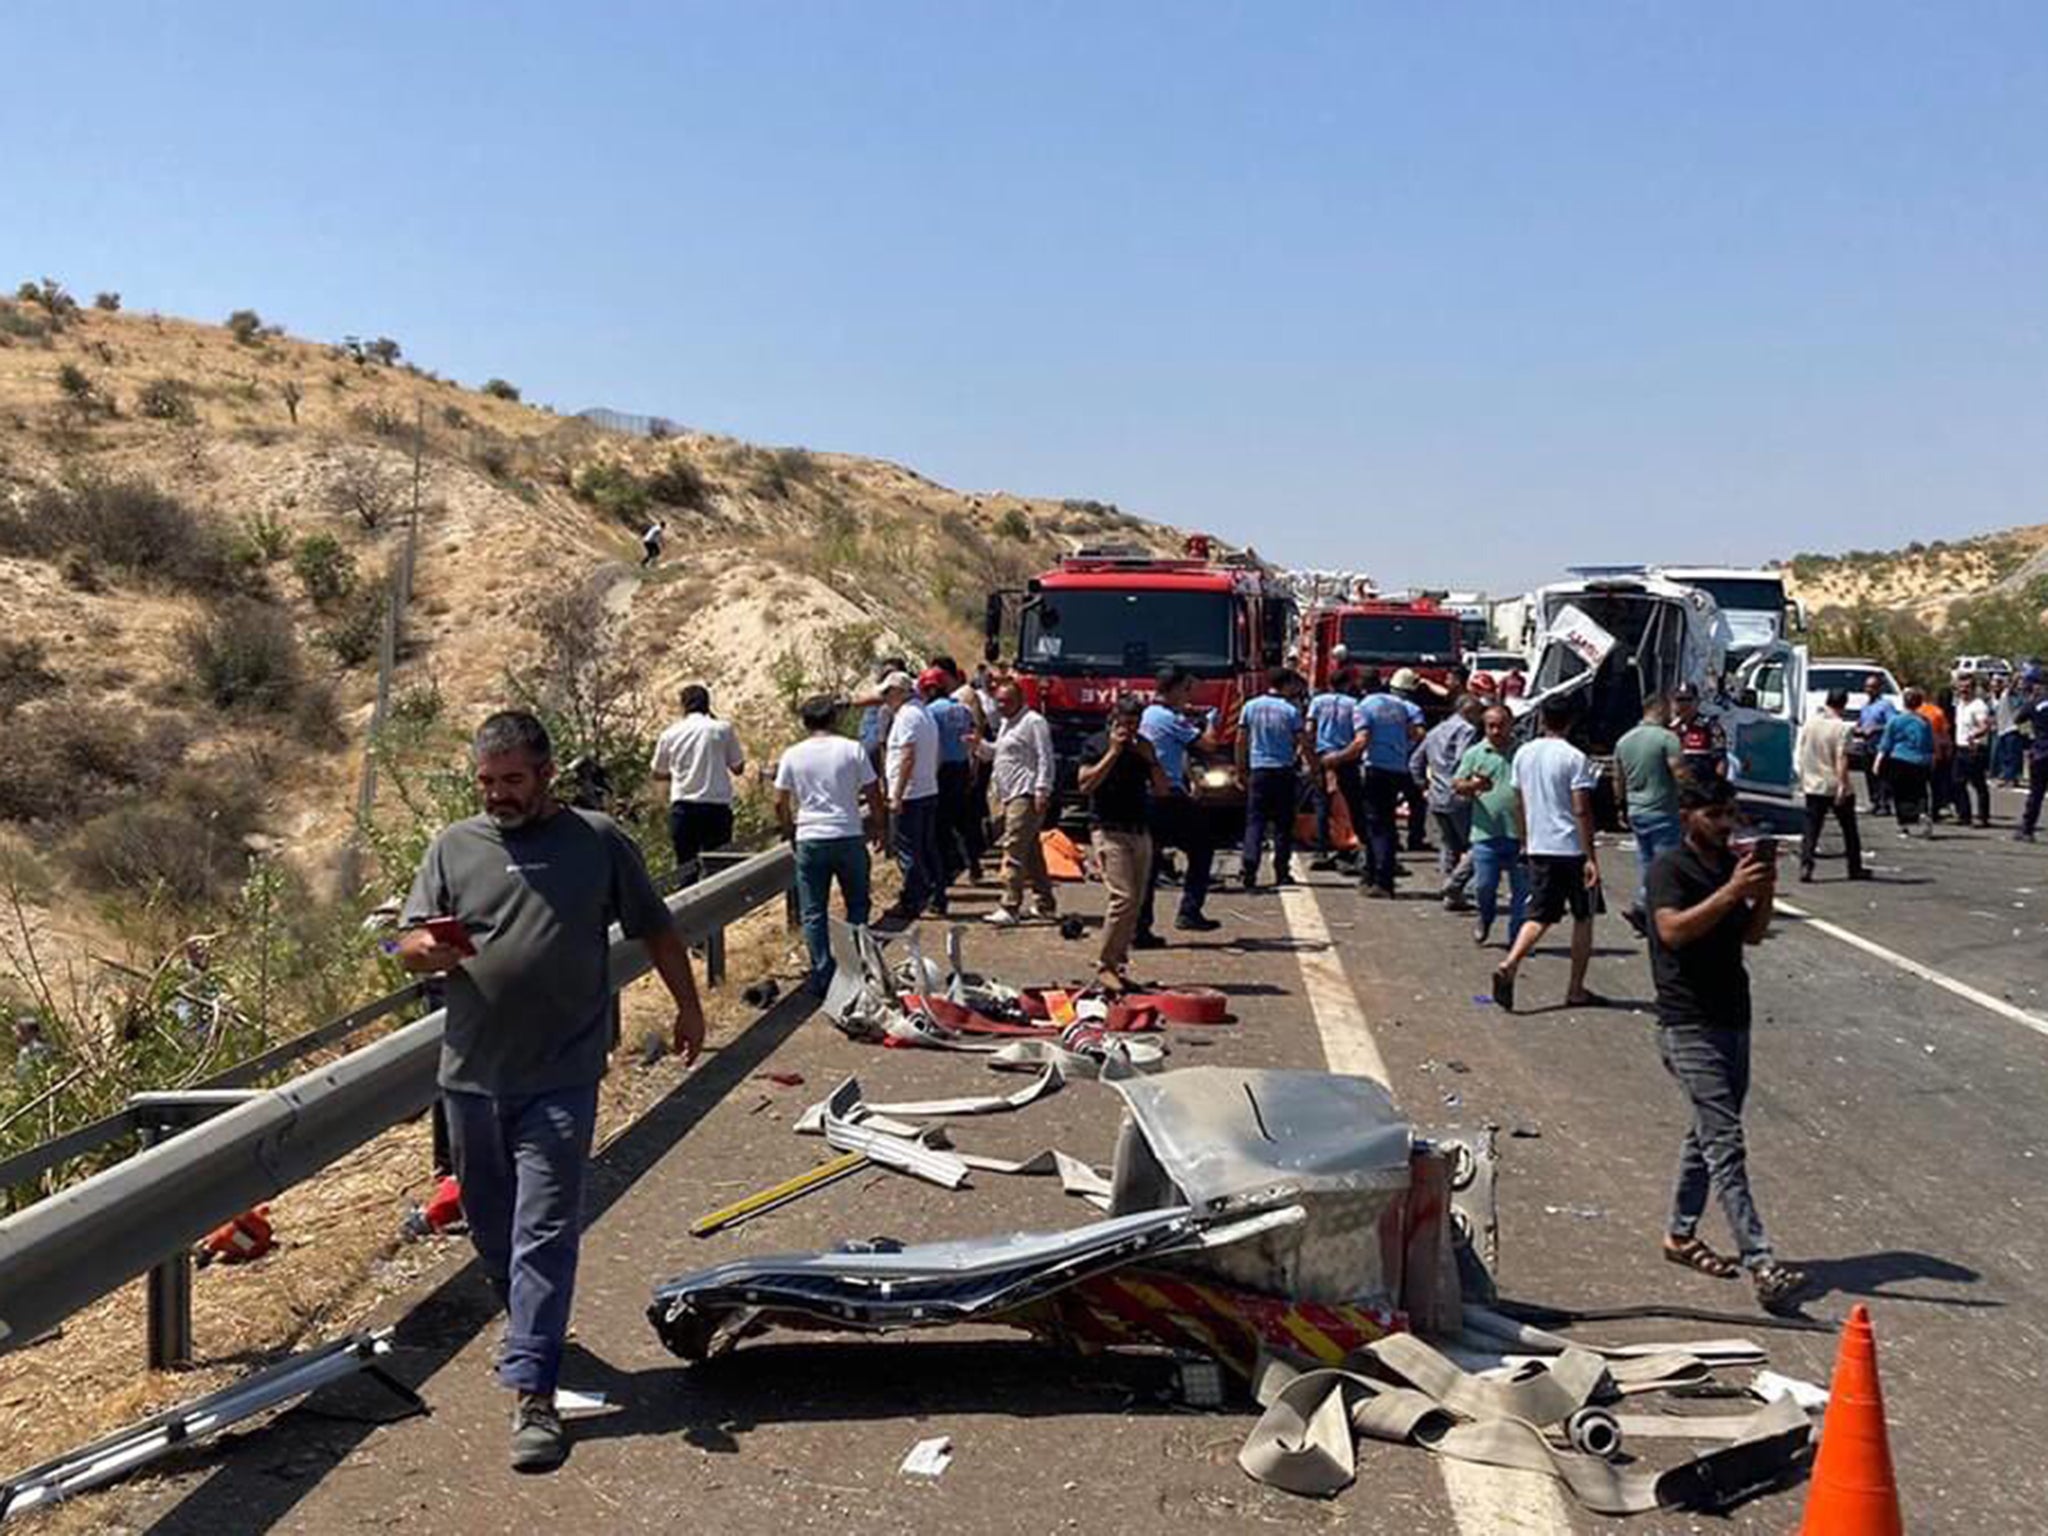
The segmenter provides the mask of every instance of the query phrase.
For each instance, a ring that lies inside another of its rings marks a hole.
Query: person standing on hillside
[[[972,801],[972,743],[975,736],[972,713],[953,696],[957,678],[936,660],[918,679],[918,693],[938,735],[938,834],[942,889],[947,889],[965,872],[978,882],[982,874],[971,822],[976,816]]]
[[[1974,678],[1964,677],[1957,685],[1955,712],[1956,753],[1952,778],[1953,802],[1959,825],[1967,826],[1971,819],[1971,796],[1974,791],[1977,827],[1986,828],[1990,825],[1989,763],[1995,738],[1995,722],[1991,704],[1982,697]]]
[[[698,683],[682,688],[679,698],[683,716],[658,736],[650,765],[655,774],[668,774],[670,782],[669,832],[676,859],[679,888],[692,884],[699,876],[698,863],[703,853],[729,846],[734,832],[734,777],[744,772],[744,751],[732,724],[711,714],[709,689]]]
[[[1450,713],[1427,732],[1411,756],[1411,777],[1420,776],[1425,786],[1429,814],[1437,836],[1441,902],[1447,911],[1469,911],[1467,892],[1472,879],[1471,842],[1472,805],[1454,789],[1457,766],[1468,748],[1479,739],[1480,702],[1471,694],[1459,694]]]
[[[1890,714],[1878,743],[1876,768],[1886,783],[1901,837],[1910,836],[1916,826],[1925,838],[1933,838],[1932,819],[1925,802],[1936,752],[1935,731],[1922,713],[1925,696],[1917,687],[1906,689],[1903,708]]]
[[[1177,848],[1186,860],[1174,929],[1185,932],[1212,932],[1221,925],[1204,911],[1212,876],[1214,845],[1207,811],[1195,802],[1190,791],[1188,752],[1218,750],[1213,710],[1204,718],[1191,716],[1188,708],[1194,680],[1184,667],[1172,663],[1157,673],[1155,699],[1142,711],[1138,732],[1151,746],[1166,780],[1166,790],[1152,795],[1148,807],[1152,860],[1133,945],[1139,949],[1165,946],[1155,927],[1155,908],[1164,848]]]
[[[1889,814],[1891,809],[1890,787],[1878,763],[1882,740],[1887,724],[1898,708],[1884,691],[1885,684],[1882,675],[1871,673],[1864,680],[1865,704],[1859,708],[1856,731],[1866,766],[1866,786],[1872,815]]]
[[[1670,1219],[1662,1246],[1666,1260],[1717,1278],[1733,1278],[1738,1266],[1706,1245],[1697,1235],[1710,1190],[1717,1195],[1760,1305],[1774,1313],[1786,1311],[1809,1283],[1806,1275],[1776,1261],[1750,1189],[1742,1115],[1750,1077],[1752,1008],[1743,952],[1764,939],[1774,911],[1775,857],[1754,848],[1736,858],[1729,841],[1737,821],[1735,790],[1724,781],[1688,782],[1681,795],[1685,839],[1659,857],[1650,874],[1650,962],[1655,988],[1660,1055],[1690,1102],[1691,1120],[1682,1143]]]
[[[1384,899],[1393,897],[1397,862],[1395,810],[1411,780],[1408,767],[1413,750],[1425,735],[1421,708],[1383,688],[1378,669],[1368,666],[1358,674],[1363,696],[1356,702],[1354,738],[1342,751],[1322,758],[1322,766],[1337,772],[1364,763],[1359,792],[1364,824],[1359,833],[1364,853],[1359,889],[1367,898]]]
[[[1848,749],[1852,728],[1846,717],[1848,692],[1837,688],[1827,695],[1824,709],[1799,727],[1797,763],[1804,803],[1804,828],[1801,842],[1799,876],[1803,884],[1813,880],[1818,842],[1827,816],[1832,812],[1842,832],[1850,880],[1864,880],[1872,877],[1863,865],[1853,789],[1850,776]]]
[[[1057,902],[1040,838],[1050,812],[1057,783],[1057,759],[1049,725],[1041,713],[1026,706],[1022,689],[1013,682],[1004,682],[995,689],[995,704],[1001,723],[993,742],[984,740],[976,750],[991,763],[991,783],[1002,826],[1000,894],[998,903],[984,920],[998,927],[1013,926],[1022,920],[1027,886],[1034,900],[1034,915],[1048,920],[1057,916]]]
[[[882,703],[893,715],[885,750],[884,782],[892,819],[895,856],[903,877],[899,897],[884,915],[891,920],[910,922],[921,916],[928,906],[942,917],[946,911],[938,838],[938,777],[939,745],[937,727],[919,701],[912,696],[913,684],[908,675],[899,671],[883,681]]]
[[[1473,894],[1477,910],[1473,942],[1485,946],[1496,914],[1499,882],[1504,871],[1509,877],[1511,894],[1508,931],[1511,938],[1521,930],[1526,914],[1527,868],[1522,856],[1519,799],[1513,785],[1511,765],[1515,750],[1512,714],[1503,706],[1488,707],[1482,718],[1483,739],[1466,749],[1457,766],[1452,788],[1471,802],[1472,816]]]
[[[640,539],[643,546],[643,556],[640,563],[642,569],[653,566],[658,560],[664,547],[666,530],[664,521],[656,519],[643,532]]]
[[[1689,681],[1678,685],[1672,692],[1673,716],[1670,727],[1679,740],[1685,774],[1701,782],[1724,778],[1727,770],[1725,731],[1718,720],[1700,714],[1698,688]]]
[[[1311,698],[1307,709],[1317,757],[1341,752],[1355,734],[1355,699],[1349,690],[1347,670],[1333,667],[1327,688]],[[1323,872],[1337,867],[1330,831],[1332,798],[1343,791],[1331,772],[1320,768],[1311,777],[1316,824],[1316,850],[1309,869]],[[1363,829],[1353,826],[1354,837],[1360,836]]]
[[[1554,696],[1541,704],[1542,735],[1516,752],[1511,768],[1522,819],[1522,841],[1531,865],[1530,913],[1492,977],[1492,994],[1501,1009],[1513,1011],[1517,970],[1549,929],[1569,912],[1573,920],[1566,1007],[1600,1006],[1605,1000],[1585,987],[1585,979],[1592,952],[1596,895],[1601,886],[1594,833],[1592,794],[1599,780],[1585,755],[1565,738],[1573,719],[1573,700]]]
[[[564,808],[552,796],[553,754],[547,731],[533,715],[514,711],[491,715],[474,737],[473,760],[483,813],[443,828],[429,847],[402,909],[398,960],[411,973],[443,978],[447,1019],[437,1072],[463,1210],[487,1281],[509,1311],[497,1377],[516,1394],[511,1464],[525,1472],[555,1468],[567,1455],[567,1439],[554,1400],[578,1264],[584,1179],[610,1043],[609,926],[642,943],[675,1004],[674,1039],[686,1065],[696,1060],[706,1027],[686,951],[631,839],[607,815]],[[435,918],[459,922],[467,942],[449,942],[426,925]]]
[[[1123,694],[1116,702],[1107,729],[1089,738],[1082,748],[1078,787],[1090,800],[1095,851],[1107,897],[1098,960],[1097,985],[1112,996],[1127,991],[1126,969],[1150,872],[1149,799],[1171,790],[1151,743],[1139,732],[1143,707],[1135,695]]]
[[[1274,846],[1274,886],[1293,885],[1292,860],[1299,768],[1306,751],[1303,712],[1290,696],[1300,688],[1297,675],[1284,667],[1273,672],[1264,693],[1244,705],[1239,724],[1236,749],[1239,768],[1247,775],[1248,795],[1239,880],[1246,891],[1255,890],[1265,844],[1269,832]]]
[[[793,845],[799,917],[809,956],[808,988],[822,998],[835,970],[829,939],[829,902],[832,884],[837,881],[848,924],[859,927],[869,922],[871,898],[871,849],[882,847],[886,822],[878,775],[857,742],[838,734],[839,704],[827,696],[806,698],[798,712],[808,736],[783,752],[775,771],[776,815],[783,834]]]
[[[1683,748],[1679,736],[1667,727],[1669,708],[1663,696],[1654,695],[1644,701],[1642,721],[1622,736],[1616,746],[1614,768],[1618,798],[1624,802],[1636,846],[1638,881],[1632,903],[1622,914],[1639,936],[1646,935],[1647,872],[1657,856],[1682,840],[1678,801],[1678,783],[1685,772]]]

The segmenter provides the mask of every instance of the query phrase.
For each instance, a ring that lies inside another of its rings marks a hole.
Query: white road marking
[[[1392,1088],[1386,1065],[1358,997],[1335,950],[1313,891],[1304,885],[1280,889],[1280,907],[1294,941],[1305,992],[1329,1068],[1336,1073],[1368,1076]],[[1465,1536],[1572,1536],[1568,1509],[1554,1480],[1544,1475],[1436,1457],[1457,1528]]]
[[[1846,943],[1893,966],[2048,1038],[2048,1020],[1916,961],[1837,924],[1821,918],[1791,902],[1781,899],[1776,903],[1778,910],[1800,919],[1805,926]]]

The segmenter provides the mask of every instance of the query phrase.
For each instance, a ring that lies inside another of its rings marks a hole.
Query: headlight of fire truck
[[[1215,765],[1200,770],[1196,780],[1202,790],[1209,793],[1228,792],[1238,787],[1239,781],[1235,767],[1227,765]]]

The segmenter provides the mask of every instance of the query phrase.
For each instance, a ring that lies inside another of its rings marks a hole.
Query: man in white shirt
[[[776,814],[784,836],[793,842],[799,915],[810,959],[809,987],[822,997],[835,970],[829,942],[828,914],[831,885],[837,880],[848,924],[865,926],[870,916],[870,847],[881,848],[885,821],[878,775],[859,743],[836,732],[840,706],[830,698],[819,696],[805,700],[798,711],[808,736],[782,754],[775,773]]]
[[[1586,988],[1585,978],[1593,947],[1593,922],[1600,879],[1594,833],[1592,794],[1599,779],[1585,755],[1565,738],[1573,717],[1573,700],[1553,697],[1541,705],[1542,735],[1516,752],[1511,766],[1523,839],[1531,870],[1528,917],[1492,978],[1493,999],[1503,1010],[1513,1010],[1515,978],[1520,965],[1549,929],[1569,912],[1573,919],[1566,1007],[1598,1006],[1606,1001]]]
[[[1965,676],[1957,682],[1955,713],[1956,755],[1953,770],[1953,801],[1959,825],[1969,824],[1971,792],[1975,790],[1977,827],[1984,828],[1990,825],[1990,798],[1988,778],[1991,754],[1996,732],[1995,714],[1974,677]]]
[[[984,919],[994,926],[1015,926],[1022,918],[1026,887],[1032,892],[1034,914],[1049,919],[1057,916],[1057,903],[1040,839],[1056,785],[1057,761],[1049,726],[1042,714],[1026,706],[1021,689],[1011,681],[997,687],[994,698],[1001,725],[993,743],[983,740],[976,749],[979,756],[992,764],[991,781],[1002,829],[1001,893],[998,904]]]
[[[729,845],[733,832],[733,777],[744,771],[744,752],[732,724],[711,715],[709,691],[699,683],[681,689],[682,718],[663,731],[657,740],[651,762],[652,772],[670,775],[669,828],[677,865],[679,888],[696,882],[701,853]]]
[[[1818,840],[1828,814],[1832,811],[1841,827],[1851,881],[1871,878],[1862,863],[1860,841],[1848,760],[1848,742],[1853,729],[1846,717],[1848,694],[1838,688],[1827,695],[1824,710],[1804,723],[1798,735],[1797,760],[1805,811],[1799,866],[1801,883],[1812,882]]]
[[[883,681],[883,705],[893,713],[884,753],[884,785],[893,822],[894,851],[903,879],[901,893],[884,917],[901,922],[915,921],[929,905],[936,914],[945,916],[946,908],[937,824],[940,741],[936,724],[915,696],[909,674],[898,671]]]

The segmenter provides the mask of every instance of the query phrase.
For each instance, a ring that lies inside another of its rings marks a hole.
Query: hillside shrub
[[[261,805],[259,789],[251,774],[219,768],[203,773],[187,768],[174,774],[157,797],[120,804],[84,823],[69,846],[73,865],[86,884],[110,892],[152,892],[189,905],[209,899],[241,875],[247,863],[246,840],[258,827]]]
[[[56,691],[63,685],[63,678],[48,667],[45,645],[38,639],[0,638],[0,715],[10,715],[24,704]]]
[[[118,312],[121,308],[121,295],[115,291],[102,291],[95,294],[92,307],[103,312]]]
[[[1032,536],[1032,527],[1020,508],[1011,508],[1005,512],[995,525],[997,534],[1019,542],[1028,542]]]
[[[236,343],[244,345],[252,345],[261,338],[264,324],[259,313],[252,309],[237,309],[228,316],[225,324]]]
[[[374,531],[395,513],[403,496],[406,482],[395,469],[388,468],[376,453],[366,450],[349,450],[335,456],[326,493],[329,505],[336,510],[355,516],[366,530]]]
[[[131,710],[67,700],[22,710],[8,720],[8,756],[0,777],[0,820],[19,823],[61,823],[98,810],[118,798],[153,789],[183,757],[187,743],[175,722],[136,718]]]
[[[585,466],[576,473],[572,486],[573,494],[629,526],[637,528],[646,522],[652,502],[648,488],[623,464],[607,461],[600,461]]]
[[[388,440],[404,439],[409,436],[411,425],[400,411],[384,405],[368,404],[356,407],[350,414],[351,423],[361,432]]]
[[[244,578],[229,541],[215,522],[191,510],[176,498],[141,479],[111,480],[96,478],[38,490],[23,507],[0,512],[0,552],[49,558],[79,554],[92,564],[198,591],[227,592],[240,588]]]
[[[289,622],[278,610],[244,598],[223,603],[208,617],[188,624],[179,634],[179,645],[204,697],[220,708],[276,712],[288,709],[293,703],[302,679],[299,650]]]
[[[290,547],[289,532],[277,515],[266,510],[258,510],[245,515],[241,522],[235,547],[235,555],[244,565],[260,567],[276,563],[285,556]]]
[[[381,584],[356,589],[344,600],[336,604],[328,624],[317,633],[314,641],[344,668],[358,667],[377,655],[383,630],[386,594]]]
[[[330,534],[316,533],[300,539],[292,554],[292,568],[308,598],[318,606],[326,606],[349,596],[356,588],[359,573],[355,557]]]
[[[648,494],[656,501],[681,509],[700,510],[708,506],[713,486],[696,464],[677,453],[646,480],[645,485]]]
[[[521,392],[517,387],[505,379],[494,377],[485,381],[481,387],[481,393],[502,400],[515,403],[521,400]]]
[[[137,396],[135,408],[138,414],[148,419],[179,423],[190,421],[195,416],[190,389],[182,380],[160,375],[143,385]]]

